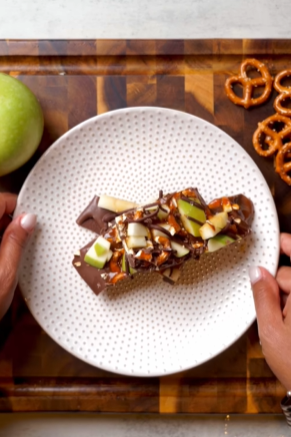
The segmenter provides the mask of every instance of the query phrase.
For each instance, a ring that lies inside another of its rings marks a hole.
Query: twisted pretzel
[[[291,69],[286,69],[288,70],[284,70],[277,74],[274,81],[274,87],[278,93],[287,93],[291,92],[291,86],[283,86],[281,83],[282,79],[286,78],[287,77],[291,77]]]
[[[291,185],[291,142],[289,142],[284,145],[278,152],[275,161],[275,169],[276,171],[285,182],[289,185]]]
[[[231,100],[234,104],[242,106],[247,109],[251,106],[256,106],[261,104],[267,100],[272,90],[272,78],[267,68],[264,64],[259,61],[255,59],[246,59],[241,65],[239,75],[228,78],[225,84],[225,89],[227,97]],[[261,77],[256,78],[252,78],[248,77],[247,73],[247,69],[249,66],[256,69],[261,73]],[[241,84],[243,88],[243,97],[241,98],[236,95],[233,90],[232,86],[237,83]],[[255,98],[252,97],[253,89],[260,86],[264,86],[264,91],[259,97]]]
[[[255,149],[259,155],[266,157],[272,156],[279,150],[283,147],[283,140],[291,136],[291,121],[290,119],[279,114],[274,114],[262,122],[258,123],[258,127],[253,136],[253,144]],[[276,122],[283,123],[283,128],[278,132],[273,129],[272,126]],[[264,141],[262,141],[262,134],[266,135]],[[262,147],[267,144],[268,148],[266,150]]]
[[[274,102],[274,108],[278,114],[283,115],[289,117],[291,117],[291,108],[290,108],[283,106],[282,105],[283,102],[289,100],[287,99],[291,100],[291,88],[289,92],[284,92],[282,93],[277,96]]]

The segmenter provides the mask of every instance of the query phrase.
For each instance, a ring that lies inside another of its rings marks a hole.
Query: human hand
[[[282,266],[277,272],[276,279],[265,269],[261,267],[252,267],[249,271],[253,292],[258,324],[259,335],[262,347],[262,351],[268,364],[273,372],[288,391],[291,390],[291,267]],[[291,235],[282,233],[280,239],[281,252],[291,257]]]
[[[22,254],[29,236],[34,230],[36,222],[36,216],[33,214],[24,214],[11,221],[10,215],[12,214],[16,206],[17,196],[13,194],[5,193],[0,193],[0,233],[4,232],[0,246],[0,319],[4,316],[10,305],[12,300],[18,279],[18,272]]]

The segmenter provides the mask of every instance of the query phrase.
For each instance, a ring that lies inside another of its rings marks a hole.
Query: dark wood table
[[[272,161],[259,157],[254,150],[251,139],[258,122],[273,114],[273,101],[276,95],[275,90],[267,103],[257,108],[247,110],[233,105],[224,95],[224,82],[229,75],[236,73],[244,57],[254,57],[266,62],[272,74],[291,66],[291,41],[277,40],[157,40],[88,40],[84,41],[0,41],[0,71],[13,75],[29,86],[39,99],[44,112],[45,128],[43,139],[34,157],[22,168],[10,175],[0,178],[0,190],[19,191],[28,173],[40,156],[52,143],[69,129],[88,118],[111,110],[128,106],[158,106],[181,110],[198,116],[218,126],[240,143],[256,162],[265,176],[275,200],[279,216],[281,230],[291,232],[291,189],[274,173]],[[55,343],[34,320],[17,289],[13,305],[0,324],[0,411],[80,411],[165,413],[280,413],[280,403],[284,390],[265,363],[258,340],[256,323],[233,345],[214,359],[189,371],[166,377],[145,379],[119,376],[93,367],[72,356]]]

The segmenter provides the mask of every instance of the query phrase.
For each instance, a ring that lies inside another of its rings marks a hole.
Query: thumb
[[[13,220],[6,229],[2,239],[0,250],[0,274],[6,276],[1,278],[1,283],[4,284],[7,291],[15,285],[16,285],[18,270],[22,254],[29,236],[34,230],[36,223],[36,215],[32,214],[24,214]]]
[[[249,274],[252,286],[254,300],[257,316],[259,333],[261,340],[268,338],[274,334],[274,331],[280,330],[284,326],[280,300],[280,293],[278,284],[274,277],[265,269],[261,267],[251,267],[249,270]]]

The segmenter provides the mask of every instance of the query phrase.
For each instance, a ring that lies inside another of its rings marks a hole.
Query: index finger
[[[280,245],[281,253],[282,253],[290,257],[291,255],[291,235],[287,233],[281,233],[280,238]]]
[[[8,215],[13,213],[17,203],[17,197],[15,194],[9,193],[0,193],[0,219],[6,214]]]

